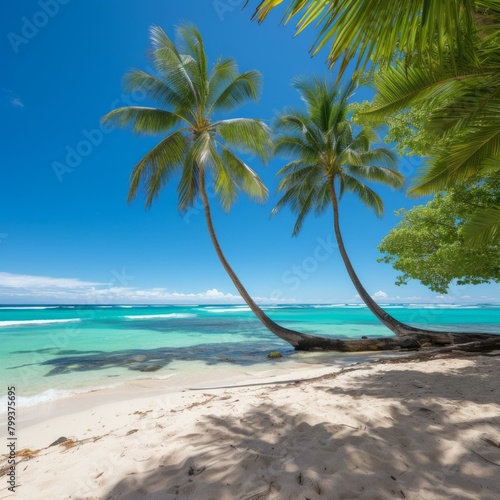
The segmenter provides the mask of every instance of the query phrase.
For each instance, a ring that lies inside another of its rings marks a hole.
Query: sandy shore
[[[302,366],[286,372],[271,370],[250,376],[191,386],[168,387],[167,381],[139,381],[118,390],[89,393],[24,410],[18,425],[18,457],[16,494],[9,493],[4,470],[1,480],[0,497],[23,499],[183,499],[352,499],[356,498],[457,499],[500,499],[500,357],[483,356],[409,363],[363,364],[332,373],[332,367]],[[48,446],[62,435],[69,439],[63,444]],[[2,435],[5,443],[5,424],[2,420]]]

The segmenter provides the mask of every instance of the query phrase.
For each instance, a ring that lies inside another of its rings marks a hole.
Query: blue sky
[[[160,25],[171,36],[175,25],[187,20],[195,23],[203,34],[209,57],[234,56],[241,70],[257,69],[264,75],[264,89],[259,104],[249,103],[238,109],[233,116],[252,116],[269,120],[286,106],[301,106],[296,92],[289,83],[296,75],[329,75],[322,53],[312,59],[307,52],[315,36],[311,30],[294,39],[292,27],[278,26],[280,17],[276,12],[262,26],[250,21],[251,9],[241,10],[244,0],[198,1],[78,0],[8,0],[2,4],[0,53],[4,68],[0,77],[2,180],[0,187],[0,303],[99,303],[238,302],[234,287],[220,265],[210,242],[200,205],[184,216],[178,213],[175,186],[169,186],[148,212],[140,199],[130,206],[126,202],[129,172],[134,165],[160,138],[133,136],[128,129],[102,133],[99,119],[111,109],[128,104],[151,104],[139,95],[123,94],[122,77],[131,67],[148,68],[149,26]],[[265,205],[257,205],[241,197],[228,215],[213,204],[214,223],[227,257],[252,295],[264,302],[354,302],[358,300],[333,243],[332,217],[310,218],[298,238],[290,238],[294,219],[288,211],[268,220],[276,199],[273,193]],[[386,215],[380,220],[354,199],[344,198],[340,209],[347,250],[365,287],[383,302],[499,302],[498,285],[452,288],[448,297],[441,297],[415,282],[401,288],[394,285],[397,273],[389,266],[377,263],[377,244],[397,222],[394,210],[423,202],[406,199],[404,193],[378,188],[386,203]],[[268,166],[252,163],[272,193],[276,186],[275,173],[285,162],[275,158]],[[411,175],[419,165],[418,159],[401,159],[402,172]],[[371,97],[367,90],[356,93],[356,101]]]

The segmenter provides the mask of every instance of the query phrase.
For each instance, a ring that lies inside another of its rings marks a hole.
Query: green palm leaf
[[[479,81],[482,76],[475,68],[465,72],[459,72],[446,69],[433,71],[416,67],[404,68],[401,65],[385,69],[383,73],[374,78],[373,85],[377,91],[372,108],[363,114],[373,120],[382,119],[387,115],[400,111],[413,104],[425,101],[430,105],[447,101],[467,92],[467,85]]]
[[[358,165],[348,165],[344,170],[352,176],[357,178],[355,179],[371,182],[375,182],[383,184],[396,189],[400,189],[404,186],[405,180],[404,176],[396,170],[391,168],[382,166]]]
[[[463,227],[462,232],[468,243],[475,247],[483,247],[500,243],[500,206],[496,206],[497,207],[483,208],[475,211],[468,222]]]
[[[232,110],[239,106],[245,101],[249,99],[256,101],[258,100],[261,83],[261,74],[256,71],[247,71],[234,78],[220,94],[210,108],[210,112],[213,112],[221,110],[228,111]]]
[[[180,94],[168,84],[159,78],[144,71],[135,69],[126,75],[124,79],[126,91],[146,91],[151,99],[159,101],[162,105],[171,106],[176,110],[181,109],[189,104],[189,99],[187,99],[185,95]]]
[[[186,140],[181,129],[169,135],[165,138],[139,161],[133,169],[130,178],[130,187],[127,201],[131,201],[136,197],[140,184],[144,183],[146,191],[146,206],[149,207],[159,194],[162,188],[173,175],[181,168],[185,154],[186,148]]]
[[[238,72],[238,68],[235,60],[231,58],[224,59],[219,59],[214,65],[210,72],[208,84],[207,106],[210,110],[218,97],[227,86],[231,82],[236,78]]]
[[[498,170],[499,166],[498,158],[500,158],[500,129],[497,123],[485,124],[479,128],[471,130],[458,141],[449,145],[448,153],[440,156],[428,166],[421,169],[418,176],[414,180],[408,194],[419,196],[429,194],[451,187],[457,182],[474,176],[482,171]]]
[[[210,162],[214,175],[214,185],[215,191],[218,195],[219,202],[221,205],[224,211],[229,211],[236,200],[238,195],[238,185],[234,174],[234,170],[230,171],[228,164],[224,162],[213,144],[209,142],[209,154]]]
[[[382,216],[384,211],[383,202],[379,195],[375,193],[372,189],[367,186],[354,177],[344,174],[343,176],[344,190],[356,194],[361,201],[368,207],[374,210],[378,217]]]
[[[155,134],[167,131],[179,123],[181,117],[175,113],[160,109],[134,106],[129,106],[116,109],[105,115],[102,119],[103,123],[108,123],[123,127],[132,124],[134,133]]]
[[[295,16],[299,16],[296,26],[298,34],[312,25],[319,31],[317,38],[312,48],[312,53],[316,54],[323,46],[329,44],[329,60],[331,65],[340,60],[340,72],[344,71],[350,61],[356,60],[356,69],[364,70],[370,60],[387,64],[402,55],[408,60],[413,58],[433,65],[432,59],[426,59],[426,48],[435,44],[438,55],[449,51],[453,56],[452,61],[459,60],[471,47],[475,34],[474,13],[472,0],[442,0],[434,2],[426,0],[414,0],[408,1],[390,0],[290,0],[282,18],[286,24]],[[283,0],[263,0],[258,4],[254,16],[261,23],[274,8],[281,4]]]
[[[240,151],[256,155],[261,161],[265,162],[268,160],[270,152],[272,148],[272,143],[270,138],[271,132],[268,126],[261,121],[255,119],[240,118],[236,119],[230,119],[219,122],[215,124],[217,132],[222,139],[230,146]]]
[[[257,174],[228,148],[222,146],[222,151],[221,156],[223,161],[239,189],[247,194],[251,198],[260,202],[266,201],[268,196],[268,190]]]

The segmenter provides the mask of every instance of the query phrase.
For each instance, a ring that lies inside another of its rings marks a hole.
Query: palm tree
[[[298,348],[305,348],[315,342],[315,338],[280,326],[270,319],[253,300],[229,264],[221,249],[214,229],[206,187],[206,182],[213,182],[215,191],[224,210],[228,210],[235,201],[239,189],[257,201],[266,200],[268,191],[259,177],[234,151],[251,152],[263,161],[267,160],[271,147],[270,130],[261,120],[244,118],[214,119],[213,114],[232,110],[246,100],[258,98],[261,76],[257,71],[239,72],[235,61],[230,58],[220,59],[209,69],[201,34],[194,25],[185,25],[178,28],[179,43],[175,45],[160,27],[151,28],[152,60],[158,76],[136,69],[126,76],[126,90],[146,90],[149,96],[160,104],[160,108],[129,106],[113,110],[104,117],[104,121],[120,126],[132,125],[134,133],[166,133],[165,137],[135,165],[131,173],[128,200],[132,202],[142,184],[146,193],[146,206],[150,207],[164,186],[170,182],[176,174],[181,174],[178,189],[179,210],[188,210],[201,195],[210,237],[220,261],[239,293],[260,321],[274,334]]]
[[[297,217],[293,232],[294,237],[300,232],[305,218],[312,210],[318,215],[324,213],[330,205],[333,210],[334,229],[341,256],[350,277],[360,297],[381,322],[398,335],[418,333],[423,331],[397,321],[382,309],[363,287],[350,261],[344,245],[339,222],[339,201],[345,192],[353,193],[379,216],[383,214],[383,201],[365,182],[377,182],[395,188],[402,188],[405,179],[395,168],[396,160],[392,152],[384,148],[370,148],[370,144],[376,137],[373,131],[366,127],[356,134],[348,118],[349,110],[348,100],[357,85],[354,81],[342,89],[335,85],[329,85],[327,81],[297,79],[294,84],[306,105],[306,112],[297,112],[281,115],[275,125],[275,153],[293,156],[293,160],[284,166],[278,173],[281,178],[277,190],[283,194],[272,213],[276,214],[284,205],[289,205]]]

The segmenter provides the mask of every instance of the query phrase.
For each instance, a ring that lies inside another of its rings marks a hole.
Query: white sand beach
[[[389,498],[424,499],[499,499],[500,491],[500,358],[493,355],[403,363],[359,364],[332,372],[332,366],[299,366],[287,372],[272,368],[252,376],[241,374],[234,379],[173,385],[170,380],[143,380],[115,389],[84,394],[22,410],[18,424],[18,460],[16,472],[18,484],[15,494],[8,492],[6,470],[2,470],[1,498],[32,499],[226,499],[385,499]],[[69,440],[60,445],[48,446],[62,436]],[[2,420],[2,432],[5,439],[5,424]]]

